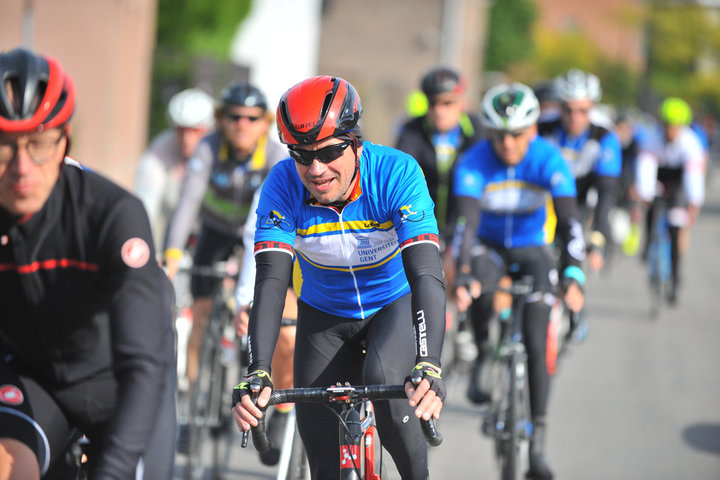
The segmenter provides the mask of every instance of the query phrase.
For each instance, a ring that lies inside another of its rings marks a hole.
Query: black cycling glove
[[[257,395],[266,387],[274,388],[269,373],[263,370],[256,370],[246,375],[246,381],[242,382],[233,388],[232,400],[234,405],[241,401],[242,397],[249,394],[255,403],[257,400]]]
[[[477,281],[477,280],[472,273],[464,273],[458,271],[455,276],[454,282],[456,287],[465,287],[470,292],[470,287],[473,283]]]
[[[404,381],[413,383],[416,387],[423,379],[427,379],[430,384],[430,389],[434,391],[439,398],[444,402],[446,395],[446,386],[441,376],[441,368],[431,363],[423,361],[416,364],[411,373]]]

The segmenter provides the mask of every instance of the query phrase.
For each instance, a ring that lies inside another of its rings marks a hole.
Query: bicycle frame
[[[201,450],[208,447],[212,449],[211,469],[216,477],[220,475],[222,460],[220,451],[224,436],[228,437],[223,446],[226,450],[226,456],[229,456],[232,420],[230,413],[232,406],[231,398],[225,393],[228,387],[228,370],[232,365],[233,359],[229,358],[226,352],[236,348],[232,326],[233,313],[227,304],[222,281],[227,278],[234,278],[234,272],[228,272],[222,262],[216,267],[195,267],[188,269],[189,273],[215,278],[219,281],[213,296],[212,312],[204,335],[198,363],[198,377],[190,392],[190,397],[188,417],[189,441],[185,478],[189,480],[204,478],[206,467]],[[226,335],[230,328],[232,336]]]
[[[659,313],[664,296],[668,291],[671,274],[671,242],[669,234],[669,225],[667,215],[667,206],[665,200],[661,197],[657,197],[653,203],[651,230],[651,236],[648,248],[648,271],[651,293],[651,316],[656,317]]]
[[[529,398],[527,378],[527,356],[522,337],[522,326],[525,298],[532,290],[533,283],[531,278],[526,277],[515,281],[509,289],[499,289],[513,295],[511,317],[501,320],[500,333],[494,355],[494,385],[491,405],[489,411],[489,416],[484,423],[483,430],[495,439],[495,451],[503,480],[515,480],[521,478],[528,463],[529,440],[532,429],[529,411]]]

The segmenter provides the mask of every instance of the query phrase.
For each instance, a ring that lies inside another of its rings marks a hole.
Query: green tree
[[[192,86],[193,69],[203,60],[219,65],[228,64],[231,44],[238,27],[248,14],[252,5],[252,0],[233,0],[218,2],[203,0],[158,0],[156,43],[153,66],[153,77],[151,97],[150,132],[151,137],[166,127],[165,110],[170,97],[180,90]]]
[[[505,71],[514,63],[530,58],[532,51],[532,27],[537,15],[534,3],[530,0],[495,0],[491,6],[489,18],[489,30],[486,48],[485,62],[486,70],[493,71]]]
[[[697,107],[701,105],[715,113],[720,112],[720,87],[717,83],[720,57],[720,23],[710,15],[704,7],[686,2],[663,0],[653,0],[648,3],[646,15],[647,53],[647,69],[643,87],[654,94],[652,98],[644,98],[646,106],[650,108],[659,98],[672,95],[682,97]]]

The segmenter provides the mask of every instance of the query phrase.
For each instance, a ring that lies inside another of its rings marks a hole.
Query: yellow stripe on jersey
[[[550,244],[554,241],[555,233],[556,233],[557,219],[552,198],[549,194],[548,196],[546,206],[546,220],[543,227],[545,242],[546,246]]]
[[[393,226],[392,220],[381,224],[373,220],[353,220],[355,221],[339,222],[331,222],[314,225],[307,229],[298,229],[296,233],[300,236],[307,236],[325,233],[343,231],[343,223],[345,230],[352,230],[356,231],[369,230],[390,230]]]
[[[490,184],[486,186],[484,190],[486,193],[506,189],[524,189],[533,190],[539,192],[546,192],[546,189],[534,184],[518,180],[506,180],[504,181]]]

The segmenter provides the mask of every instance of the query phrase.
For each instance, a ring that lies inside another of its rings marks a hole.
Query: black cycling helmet
[[[463,77],[456,71],[452,69],[444,67],[438,67],[432,69],[424,75],[421,81],[421,89],[425,95],[429,98],[439,94],[448,92],[461,93],[465,91],[465,82]]]
[[[75,89],[73,80],[63,69],[59,62],[52,57],[39,55],[22,48],[18,48],[0,54],[0,132],[19,132],[36,131],[58,127],[67,122],[73,115],[75,103]]]
[[[534,84],[532,87],[533,92],[540,103],[558,101],[558,99],[554,85],[552,81],[544,80]]]
[[[328,138],[348,135],[355,130],[362,115],[362,108],[359,95],[351,84],[342,78],[329,76],[319,76],[309,78],[295,85],[285,92],[280,100],[276,115],[280,141],[289,145],[308,145]]]
[[[257,87],[245,82],[239,82],[229,85],[221,94],[221,99],[222,109],[231,106],[259,107],[266,111],[268,107],[267,101],[265,96]]]

